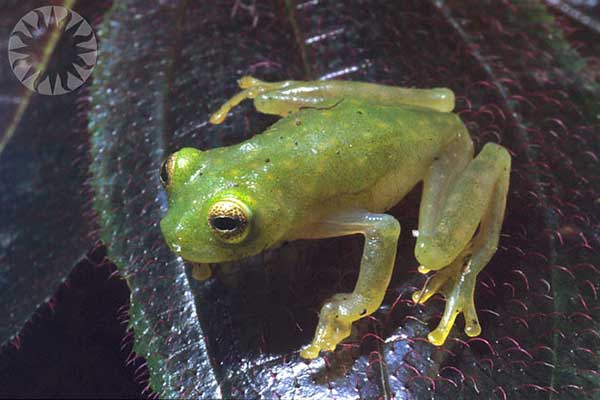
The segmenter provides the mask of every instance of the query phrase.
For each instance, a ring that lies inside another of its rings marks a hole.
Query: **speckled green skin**
[[[205,151],[188,148],[179,151],[191,163],[185,171],[176,171],[180,176],[173,176],[173,192],[170,196],[169,211],[161,226],[168,243],[179,245],[183,259],[198,262],[221,262],[253,255],[284,240],[310,236],[310,225],[333,210],[343,208],[357,208],[377,212],[385,211],[397,203],[425,174],[432,161],[457,135],[466,131],[460,119],[454,114],[407,106],[384,106],[359,100],[345,99],[329,109],[304,109],[289,117],[279,120],[265,132],[237,145]],[[252,232],[244,244],[232,246],[215,239],[203,217],[210,205],[229,194],[243,198],[253,211]],[[180,235],[174,235],[179,228]]]
[[[397,203],[418,181],[424,181],[415,253],[421,274],[436,271],[423,289],[413,294],[413,302],[423,303],[435,293],[444,295],[448,303],[437,328],[428,334],[428,340],[435,345],[443,345],[459,313],[465,316],[465,334],[476,337],[481,331],[474,304],[474,292],[476,277],[496,251],[505,208],[511,158],[504,147],[487,143],[477,157],[473,158],[473,142],[457,115],[450,113],[454,106],[454,94],[448,89],[409,89],[359,82],[325,81],[302,82],[298,81],[264,82],[252,77],[244,77],[238,81],[241,90],[210,117],[210,123],[221,124],[231,109],[244,99],[253,99],[258,111],[284,117],[264,132],[241,144],[203,152],[192,148],[185,148],[170,156],[161,172],[169,197],[169,211],[161,223],[161,229],[170,248],[187,260],[199,263],[223,262],[254,255],[285,240],[339,236],[359,233],[366,237],[359,276],[353,293],[338,293],[323,305],[313,341],[299,353],[303,358],[316,358],[322,350],[334,350],[341,341],[350,335],[352,323],[372,313],[380,306],[392,275],[400,226],[397,220],[383,212]]]

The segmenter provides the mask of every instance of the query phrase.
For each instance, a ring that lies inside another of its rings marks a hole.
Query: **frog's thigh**
[[[416,257],[420,263],[429,269],[438,270],[450,264],[469,243],[488,208],[493,204],[492,198],[497,195],[496,187],[501,183],[508,180],[510,165],[510,157],[505,149],[498,145],[490,143],[485,145],[480,154],[450,183],[450,187],[437,201],[438,210],[435,221],[427,221],[428,227],[422,230],[420,225],[415,252]],[[431,182],[426,181],[425,186],[440,182],[431,176]],[[429,207],[422,203],[420,207]],[[451,172],[445,172],[449,177]],[[424,192],[430,189],[424,187]]]
[[[430,167],[426,176],[425,176],[419,214],[419,234],[422,240],[432,236],[437,226],[438,216],[442,210],[450,189],[453,184],[473,158],[473,143],[465,127],[460,127],[461,131],[457,133],[457,140],[448,145],[444,151]]]
[[[397,247],[397,242],[400,232],[400,226],[397,220],[388,214],[374,214],[363,211],[349,211],[339,213],[329,217],[312,230],[310,237],[315,238],[333,237],[360,233],[365,236],[365,243],[357,283],[353,292],[337,294],[327,301],[322,308],[314,338],[311,344],[301,351],[301,357],[311,359],[316,358],[321,350],[334,350],[337,344],[350,335],[352,323],[374,312],[381,304],[392,274]]]
[[[415,252],[418,260],[425,266],[424,273],[428,269],[441,269],[428,282],[423,290],[415,293],[413,298],[416,302],[423,303],[434,294],[438,292],[444,295],[447,301],[446,308],[438,327],[428,335],[429,339],[432,343],[439,345],[443,344],[458,314],[462,312],[465,318],[465,332],[470,336],[477,336],[481,331],[475,310],[473,296],[477,273],[489,262],[496,250],[504,213],[509,182],[510,156],[503,147],[493,144],[487,144],[482,151],[451,184],[448,194],[441,202],[442,209],[436,219],[434,229],[426,235],[419,235]],[[479,232],[475,238],[472,237],[479,224]]]

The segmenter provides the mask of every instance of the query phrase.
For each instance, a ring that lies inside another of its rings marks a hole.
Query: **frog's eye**
[[[245,204],[235,199],[226,199],[217,202],[211,206],[208,212],[208,224],[215,235],[225,242],[232,244],[239,243],[245,239],[250,229],[251,211]]]
[[[174,155],[170,155],[161,165],[160,170],[160,181],[164,188],[167,189],[169,188],[174,165]]]

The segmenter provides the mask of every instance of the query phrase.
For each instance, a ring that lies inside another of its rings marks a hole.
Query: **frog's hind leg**
[[[335,80],[311,81],[283,81],[270,83],[262,81],[250,76],[244,76],[237,82],[243,90],[231,98],[216,112],[210,118],[210,123],[217,124],[223,122],[230,110],[245,99],[254,99],[255,108],[262,113],[277,115],[284,117],[303,108],[329,108],[335,105],[344,98],[358,99],[375,104],[399,106],[408,105],[426,108],[441,112],[450,112],[454,107],[455,98],[453,92],[446,88],[420,89],[398,87],[362,82],[340,81]]]
[[[443,345],[459,313],[463,313],[465,320],[465,333],[469,336],[478,336],[481,331],[474,303],[474,291],[477,275],[485,266],[496,251],[503,219],[509,182],[510,156],[503,147],[491,143],[485,145],[480,154],[470,162],[464,158],[471,152],[467,147],[462,154],[454,148],[446,152],[431,169],[425,180],[419,222],[419,234],[415,251],[416,257],[422,265],[419,269],[423,274],[433,269],[437,271],[422,290],[413,293],[413,301],[423,303],[436,293],[442,294],[446,299],[446,307],[438,327],[428,335],[429,341],[436,345]],[[471,141],[464,136],[462,140],[468,148]],[[454,166],[448,161],[453,159]]]

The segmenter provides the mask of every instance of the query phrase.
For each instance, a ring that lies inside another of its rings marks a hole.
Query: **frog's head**
[[[161,222],[161,229],[168,246],[185,260],[200,263],[214,263],[235,260],[256,254],[272,244],[279,228],[277,212],[264,204],[255,191],[242,188],[226,176],[220,162],[213,157],[208,157],[207,153],[193,148],[183,148],[169,157],[163,164],[160,171],[161,180],[169,198],[169,210]]]

